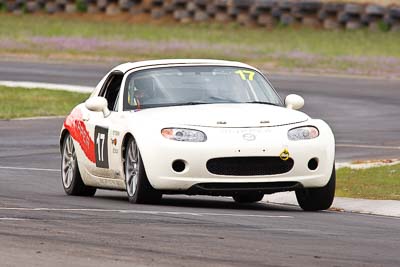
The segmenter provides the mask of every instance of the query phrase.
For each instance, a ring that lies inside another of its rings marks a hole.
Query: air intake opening
[[[311,170],[316,170],[318,167],[318,162],[319,164],[318,158],[313,158],[309,160],[308,164],[308,168]]]
[[[182,160],[175,160],[172,164],[172,168],[175,172],[179,173],[184,171],[186,167],[186,163]]]
[[[221,175],[244,176],[271,175],[286,173],[290,171],[294,167],[294,162],[292,158],[285,160],[280,159],[280,157],[228,157],[224,158],[215,158],[208,160],[206,166],[208,171],[213,174]]]

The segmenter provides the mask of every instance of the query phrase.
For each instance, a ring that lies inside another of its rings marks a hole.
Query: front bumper
[[[313,120],[306,123],[276,127],[254,128],[218,128],[190,127],[205,132],[208,138],[207,142],[195,143],[174,141],[163,138],[161,134],[152,136],[156,139],[146,137],[139,145],[147,175],[150,183],[156,189],[163,190],[196,192],[196,188],[203,188],[205,183],[209,186],[218,185],[218,191],[231,191],[230,185],[249,184],[250,192],[257,188],[268,194],[268,189],[266,183],[270,183],[273,192],[290,190],[300,187],[321,187],[327,184],[330,177],[334,163],[334,138],[331,130],[325,122],[318,120]],[[207,161],[214,158],[237,157],[278,157],[285,149],[289,150],[290,157],[294,162],[293,168],[285,173],[270,175],[254,175],[242,176],[213,174],[206,169]],[[287,130],[303,125],[314,125],[320,130],[320,136],[311,140],[293,141],[287,140]],[[173,170],[172,165],[175,160],[181,160],[186,164],[183,171],[177,172]],[[310,159],[318,159],[318,167],[312,171],[308,166]],[[257,139],[249,141],[244,140],[243,135],[248,133],[255,135]],[[273,187],[274,183],[285,183],[289,186],[284,186],[274,191]],[[146,140],[153,140],[152,143]]]

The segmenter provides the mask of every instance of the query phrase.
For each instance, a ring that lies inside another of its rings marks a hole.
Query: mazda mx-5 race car
[[[110,71],[99,83],[87,101],[75,107],[65,121],[60,136],[62,184],[67,194],[93,196],[98,188],[105,189],[126,190],[130,203],[158,203],[163,194],[174,194],[232,196],[236,202],[247,203],[260,201],[267,194],[284,191],[295,191],[300,206],[305,210],[322,210],[331,207],[335,192],[334,137],[330,127],[322,120],[313,119],[298,110],[304,105],[304,99],[296,95],[288,95],[283,103],[267,79],[260,71],[244,63],[216,60],[159,60],[122,64]]]

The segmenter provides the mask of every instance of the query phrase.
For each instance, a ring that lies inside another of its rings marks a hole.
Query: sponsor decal
[[[112,134],[113,138],[111,138],[112,149],[112,153],[117,154],[118,154],[119,150],[116,148],[118,143],[117,135],[118,137],[120,134],[120,132],[115,130],[113,130],[111,134]]]
[[[120,151],[116,148],[118,141],[116,140],[119,140],[115,137],[111,139],[111,144],[113,145],[112,150],[113,153],[116,154]],[[114,132],[115,134],[115,131]],[[118,134],[119,136],[119,133]]]
[[[286,148],[281,152],[280,156],[280,159],[284,161],[288,160],[290,158],[290,154],[287,148]]]
[[[112,145],[115,146],[117,145],[117,138],[112,138],[111,141]]]
[[[69,132],[74,140],[76,140],[82,149],[84,153],[89,160],[94,163],[96,162],[95,151],[95,146],[94,142],[90,137],[89,133],[82,119],[82,113],[79,108],[75,108],[67,118],[64,122],[64,126]]]
[[[254,141],[256,139],[256,135],[255,135],[251,133],[246,133],[242,135],[243,139],[247,141]]]
[[[272,130],[267,128],[255,129],[243,129],[237,128],[239,129],[231,128],[223,128],[225,129],[221,129],[220,132],[222,134],[238,134],[242,135],[248,133],[254,134],[255,135],[259,135],[268,134],[272,132]]]

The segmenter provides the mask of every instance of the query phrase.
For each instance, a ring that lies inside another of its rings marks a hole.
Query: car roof
[[[112,71],[120,71],[125,73],[133,69],[145,67],[159,66],[172,65],[183,65],[187,64],[194,65],[210,65],[227,66],[240,67],[254,69],[254,67],[248,65],[240,62],[222,60],[204,59],[163,59],[161,60],[152,60],[133,62],[124,63],[119,65],[115,67]]]

